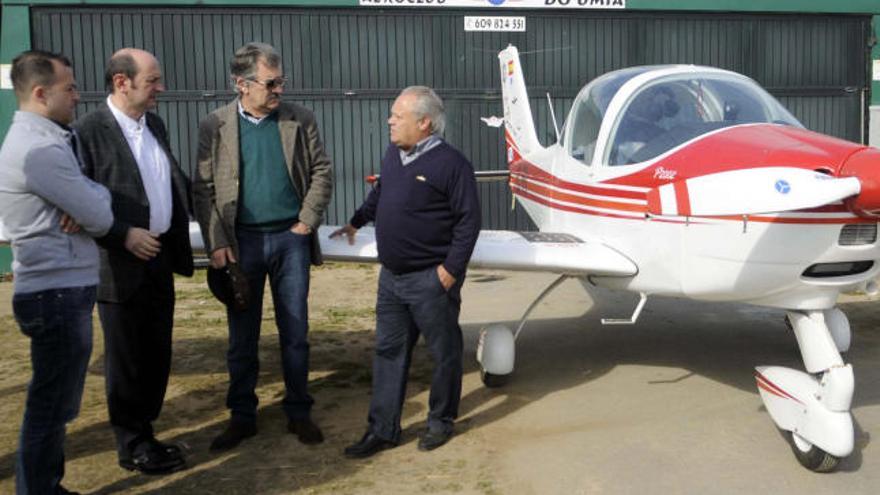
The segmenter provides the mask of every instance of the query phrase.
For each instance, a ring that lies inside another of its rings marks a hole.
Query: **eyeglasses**
[[[265,86],[266,89],[270,91],[274,90],[276,88],[280,88],[284,86],[287,82],[287,77],[277,77],[279,78],[270,79],[265,81],[261,81],[252,77],[246,80]]]

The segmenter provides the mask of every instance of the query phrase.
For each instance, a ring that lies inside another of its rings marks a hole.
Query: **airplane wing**
[[[764,167],[723,172],[696,177],[665,184],[648,192],[648,212],[657,215],[699,216],[757,214],[800,210],[822,206],[859,194],[862,186],[856,177],[838,178],[814,171],[791,167]]]
[[[569,234],[560,233],[499,231],[483,230],[480,234],[469,265],[473,268],[504,269],[522,271],[538,271],[576,275],[631,276],[637,274],[638,268],[630,259],[608,246],[594,241],[586,241]],[[330,239],[328,235],[338,227],[322,226],[318,231],[323,257],[328,260],[378,262],[374,228],[362,227],[355,237],[355,244],[350,246],[345,238]]]
[[[639,269],[630,259],[607,245],[594,241],[583,240],[570,234],[560,233],[502,231],[483,230],[480,234],[469,265],[474,268],[501,269],[521,271],[536,271],[576,275],[633,276]],[[332,261],[378,262],[374,227],[364,227],[359,230],[352,246],[343,238],[330,239],[329,235],[339,227],[321,226],[318,233],[324,259]],[[189,230],[192,247],[197,252],[204,252],[204,244],[198,224],[190,221]],[[0,222],[0,245],[6,241],[2,236],[2,222]]]

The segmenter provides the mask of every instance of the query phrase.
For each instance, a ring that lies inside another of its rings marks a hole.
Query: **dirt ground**
[[[738,305],[702,304],[677,300],[650,301],[637,326],[622,328],[600,327],[598,317],[627,317],[635,303],[630,295],[586,291],[570,280],[540,306],[518,342],[517,369],[510,384],[500,389],[483,388],[473,355],[480,326],[495,321],[513,323],[553,276],[483,271],[470,272],[464,291],[463,325],[466,336],[466,366],[460,419],[451,443],[429,454],[416,450],[417,435],[424,426],[431,363],[422,346],[416,348],[404,412],[402,445],[366,460],[345,460],[341,450],[363,434],[370,389],[376,274],[375,266],[336,264],[314,270],[310,301],[312,350],[310,384],[315,401],[314,416],[328,439],[319,446],[304,446],[288,433],[280,403],[283,391],[271,304],[266,301],[261,356],[259,434],[229,453],[209,453],[210,440],[221,431],[226,420],[226,315],[204,286],[204,272],[179,280],[172,374],[162,415],[155,426],[161,440],[181,443],[188,450],[189,470],[154,478],[118,468],[103,395],[102,334],[95,316],[94,348],[80,415],[68,428],[66,487],[86,493],[219,493],[228,494],[331,493],[462,493],[466,494],[623,493],[879,493],[880,458],[870,441],[880,424],[880,306],[864,298],[848,297],[842,306],[854,322],[854,345],[847,359],[856,367],[857,394],[853,409],[857,424],[857,452],[842,462],[840,472],[822,477],[799,467],[761,405],[751,374],[755,364],[776,364],[801,369],[798,351],[778,312]],[[11,282],[0,282],[0,494],[13,491],[14,452],[30,370],[28,340],[20,334],[11,314]]]

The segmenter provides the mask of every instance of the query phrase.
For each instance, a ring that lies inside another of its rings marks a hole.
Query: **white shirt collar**
[[[270,115],[268,115],[261,117],[257,117],[247,112],[243,107],[239,98],[238,103],[238,109],[239,115],[254,124],[258,124]]]
[[[134,134],[139,134],[143,132],[145,125],[145,114],[141,116],[138,120],[133,119],[116,107],[113,103],[109,95],[106,101],[108,106],[125,134],[131,135]]]

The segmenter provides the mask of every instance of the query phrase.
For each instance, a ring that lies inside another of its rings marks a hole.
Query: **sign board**
[[[0,64],[0,89],[13,89],[13,87],[10,75],[11,71],[11,64]]]
[[[429,7],[484,8],[527,8],[531,9],[548,8],[593,9],[626,9],[626,0],[359,0],[359,6],[390,7]]]
[[[464,31],[495,32],[526,32],[526,17],[489,16],[464,16]]]

